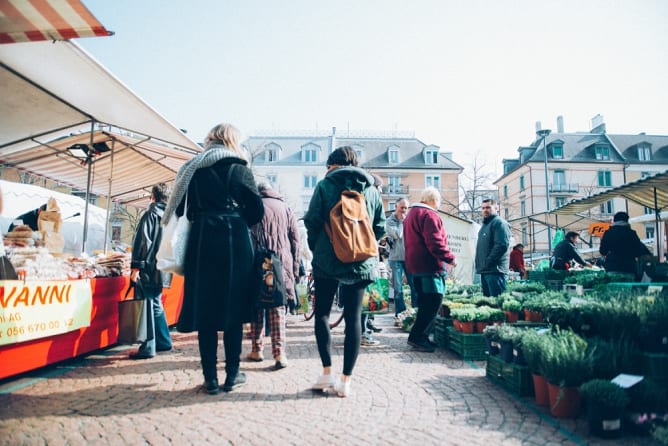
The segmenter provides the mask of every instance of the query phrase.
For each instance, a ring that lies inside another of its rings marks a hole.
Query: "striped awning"
[[[113,32],[108,31],[90,12],[79,0],[0,0],[0,44],[35,41],[54,40],[65,40],[83,37],[110,36]]]

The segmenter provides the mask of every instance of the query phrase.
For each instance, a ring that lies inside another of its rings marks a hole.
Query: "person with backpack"
[[[378,258],[377,243],[384,235],[385,218],[381,196],[371,175],[357,166],[359,162],[356,152],[348,145],[332,151],[327,160],[327,174],[316,186],[304,219],[309,247],[313,253],[312,270],[315,282],[315,333],[318,350],[323,368],[322,373],[312,388],[316,390],[333,391],[341,397],[349,396],[353,369],[359,353],[361,337],[361,309],[365,288],[376,279]],[[331,340],[329,318],[335,294],[340,285],[340,300],[344,306],[345,333],[342,376],[337,380],[332,373]]]

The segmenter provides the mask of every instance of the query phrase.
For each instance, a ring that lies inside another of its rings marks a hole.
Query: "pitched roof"
[[[279,161],[266,162],[261,156],[253,162],[257,165],[288,165],[301,164],[301,150],[304,145],[314,144],[320,148],[319,160],[318,164],[324,164],[328,155],[333,147],[350,146],[362,152],[361,167],[369,169],[427,169],[450,170],[460,170],[464,168],[440,152],[437,164],[426,164],[423,153],[425,148],[439,150],[438,146],[429,146],[415,138],[367,137],[343,137],[331,136],[251,136],[243,143],[253,152],[272,143],[277,144],[281,149]],[[399,163],[390,163],[388,153],[390,147],[396,147],[399,151]]]

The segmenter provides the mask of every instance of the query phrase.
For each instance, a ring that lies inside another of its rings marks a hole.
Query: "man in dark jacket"
[[[133,244],[131,267],[133,268],[132,279],[135,283],[135,296],[151,300],[153,317],[148,322],[153,325],[154,339],[143,342],[137,351],[129,355],[130,359],[146,359],[154,357],[157,351],[171,351],[172,345],[170,334],[161,300],[163,283],[161,273],[157,268],[156,256],[162,237],[161,221],[166,204],[167,194],[167,187],[163,182],[152,187],[151,203],[148,209],[141,218],[137,228]]]
[[[480,274],[483,294],[487,296],[497,296],[505,291],[506,287],[507,275],[509,271],[509,257],[510,229],[506,221],[497,215],[497,206],[494,199],[484,199],[481,208],[483,219],[483,223],[478,235],[475,262],[476,272]]]
[[[644,255],[651,255],[650,251],[640,240],[636,232],[632,230],[628,222],[630,216],[624,211],[615,213],[613,219],[613,223],[609,229],[604,233],[601,240],[599,252],[605,257],[605,261],[604,266],[606,271],[613,272],[619,272],[637,275],[637,268],[636,259]]]
[[[571,266],[571,261],[574,261],[583,266],[590,265],[589,263],[584,261],[576,251],[575,244],[580,235],[577,232],[571,231],[566,234],[564,239],[555,246],[553,256],[551,260],[551,267],[556,270],[568,270]]]

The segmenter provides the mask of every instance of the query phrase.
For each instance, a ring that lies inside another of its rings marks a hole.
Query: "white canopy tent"
[[[179,166],[203,149],[135,94],[109,71],[75,43],[70,41],[35,42],[0,45],[0,163],[34,173],[91,193],[107,196],[118,202],[137,201],[148,196],[151,186],[159,182],[172,181]],[[85,216],[82,251],[85,250],[87,220]]]

